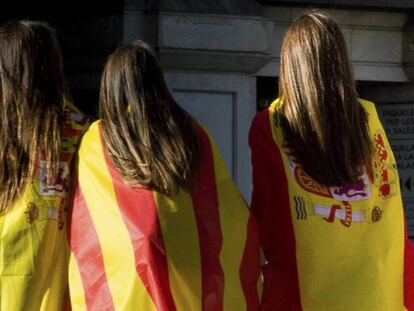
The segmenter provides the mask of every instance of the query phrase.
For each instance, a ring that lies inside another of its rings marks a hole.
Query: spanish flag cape
[[[68,291],[67,274],[69,249],[67,241],[66,218],[70,188],[70,179],[72,171],[72,162],[81,136],[88,126],[89,120],[74,107],[66,101],[64,111],[64,123],[60,159],[60,168],[58,174],[52,182],[46,180],[46,162],[40,158],[37,170],[37,176],[29,185],[10,211],[0,217],[0,311],[30,310],[37,311],[63,310],[68,300]]]
[[[375,153],[373,162],[374,176],[373,183],[366,173],[357,184],[344,187],[327,187],[312,180],[302,168],[289,157],[284,138],[279,109],[283,103],[277,99],[270,107],[256,116],[251,126],[249,139],[252,152],[253,178],[254,187],[252,199],[252,208],[258,219],[261,241],[267,262],[264,268],[264,290],[262,304],[262,310],[291,310],[330,311],[334,310],[391,311],[414,310],[414,250],[407,237],[397,169],[394,157],[373,103],[360,100],[369,116],[369,126]]]
[[[112,162],[102,142],[101,124],[98,120],[90,128],[83,138],[79,152],[78,183],[75,193],[71,224],[70,241],[72,253],[70,261],[70,296],[73,310],[192,310],[214,311],[223,310],[257,310],[259,306],[258,281],[260,266],[258,237],[254,221],[244,201],[228,174],[223,161],[212,140],[204,130],[200,130],[202,157],[196,190],[192,195],[182,190],[171,198],[154,191],[138,187],[133,188],[126,184]]]

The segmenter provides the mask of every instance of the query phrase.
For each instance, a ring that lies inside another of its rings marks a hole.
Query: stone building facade
[[[360,95],[375,102],[399,162],[402,188],[412,236],[414,231],[414,2],[409,0],[213,0],[126,0],[105,2],[105,7],[93,6],[89,8],[62,3],[58,9],[59,14],[53,16],[49,13],[38,14],[40,18],[44,17],[58,28],[65,58],[65,68],[76,103],[92,115],[97,102],[100,74],[106,57],[120,42],[141,39],[151,43],[157,50],[169,86],[178,102],[211,130],[232,175],[245,197],[249,202],[251,189],[251,176],[250,159],[247,136],[250,123],[257,110],[267,105],[277,94],[280,49],[284,33],[294,18],[302,12],[311,8],[322,8],[336,18],[344,32]]]

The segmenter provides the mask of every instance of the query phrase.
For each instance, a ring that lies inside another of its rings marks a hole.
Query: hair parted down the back
[[[142,186],[167,195],[174,194],[180,187],[190,191],[194,190],[194,185],[200,160],[200,148],[198,130],[195,121],[175,102],[168,89],[155,55],[150,46],[141,41],[136,41],[119,48],[109,57],[104,70],[101,82],[99,112],[102,123],[104,143],[113,162],[123,177],[129,184]]]
[[[61,132],[65,90],[65,84],[62,66],[61,52],[53,30],[47,23],[36,21],[23,20],[7,22],[0,27],[0,100],[1,107],[0,120],[0,215],[10,210],[15,202],[33,179],[39,168],[39,161],[44,160],[46,164],[46,174],[49,180],[58,172],[61,141]]]
[[[320,11],[312,11],[297,18],[288,30],[284,39],[281,52],[281,62],[279,86],[279,96],[282,101],[281,113],[284,120],[284,132],[291,154],[295,159],[313,179],[326,186],[340,186],[358,181],[365,169],[370,170],[372,165],[373,148],[369,133],[367,113],[358,101],[344,37],[338,25],[333,18]]]

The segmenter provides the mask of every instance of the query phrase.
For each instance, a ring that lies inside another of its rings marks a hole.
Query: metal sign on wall
[[[414,101],[413,103],[395,104],[385,104],[377,105],[377,110],[382,123],[387,135],[390,144],[396,159],[400,180],[402,194],[406,216],[409,234],[410,237],[414,238]]]

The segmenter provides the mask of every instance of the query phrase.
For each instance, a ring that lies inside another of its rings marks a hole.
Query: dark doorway
[[[259,76],[256,81],[257,85],[257,91],[256,95],[257,99],[256,101],[256,105],[257,113],[265,109],[277,98],[278,94],[278,77],[263,77]]]
[[[117,47],[122,38],[122,23],[123,1],[110,0],[97,4],[86,1],[72,0],[74,1],[58,1],[45,3],[41,1],[31,2],[16,1],[8,4],[6,9],[0,11],[0,24],[8,20],[24,19],[41,20],[47,22],[56,29],[58,39],[62,48],[65,74],[71,91],[74,104],[84,112],[96,118],[99,89],[100,74],[107,56]]]

